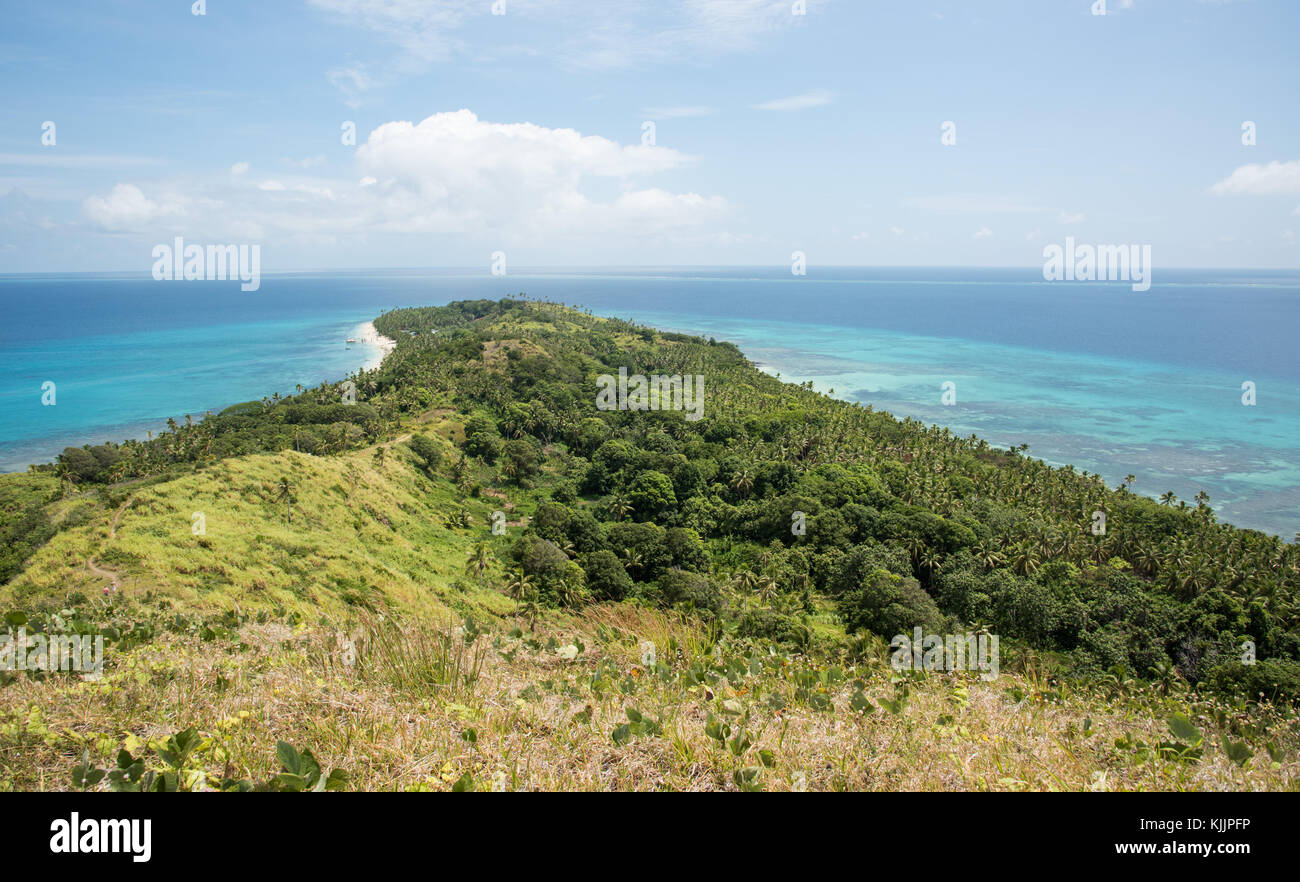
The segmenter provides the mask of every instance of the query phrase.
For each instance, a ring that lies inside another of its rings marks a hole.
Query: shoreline
[[[96,427],[83,431],[72,430],[49,438],[34,438],[7,442],[2,446],[14,449],[6,451],[6,462],[0,468],[0,474],[23,474],[33,465],[48,465],[54,462],[60,449],[107,443],[120,444],[128,440],[144,441],[150,431],[157,435],[166,430],[166,417],[150,417],[119,424]],[[370,351],[361,369],[373,370],[381,366],[384,359],[396,346],[396,341],[380,334],[371,321],[356,325],[349,335],[356,340],[356,345],[366,346]],[[209,411],[215,413],[238,402],[230,400]],[[46,449],[53,451],[44,459],[45,453],[35,452]],[[26,448],[31,452],[22,452]]]
[[[397,346],[396,341],[380,334],[371,320],[358,326],[354,331],[355,338],[361,344],[378,350],[378,354],[374,356],[362,367],[366,370],[372,370],[378,368],[386,357]]]

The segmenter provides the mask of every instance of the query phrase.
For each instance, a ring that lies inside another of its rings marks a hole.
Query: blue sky
[[[148,272],[153,244],[173,241],[260,244],[264,271],[341,267],[487,266],[493,251],[505,251],[510,265],[788,264],[792,250],[805,251],[811,274],[818,264],[1038,266],[1049,242],[1151,244],[1156,267],[1300,267],[1300,5],[1290,0],[1109,0],[1106,16],[1092,15],[1093,0],[808,0],[804,16],[787,0],[505,0],[504,15],[492,15],[493,0],[207,0],[201,17],[184,1],[5,2],[0,50],[0,272],[103,270]],[[1243,122],[1255,123],[1255,146],[1242,144]],[[347,121],[356,124],[355,146],[341,143]],[[956,144],[940,143],[947,121],[955,124]],[[54,144],[42,144],[45,122],[54,122]]]

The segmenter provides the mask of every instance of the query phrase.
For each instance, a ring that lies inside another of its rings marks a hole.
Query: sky
[[[513,266],[782,265],[801,250],[809,266],[1039,266],[1050,243],[1149,244],[1155,267],[1300,268],[1300,4],[1290,0],[312,0],[107,0],[39,3],[0,0],[0,272],[150,271],[157,243],[257,244],[263,270],[489,265],[497,251]]]

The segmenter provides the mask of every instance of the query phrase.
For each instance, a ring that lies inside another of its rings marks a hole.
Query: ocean
[[[51,460],[64,446],[135,437],[234,403],[336,379],[379,358],[376,345],[344,343],[384,309],[526,294],[654,325],[733,341],[766,370],[833,394],[1007,446],[1028,443],[1031,456],[1101,474],[1112,485],[1132,473],[1135,491],[1156,496],[1169,489],[1185,500],[1204,489],[1222,520],[1290,537],[1300,530],[1300,271],[1158,270],[1151,290],[1135,293],[1127,283],[1045,282],[1039,269],[810,267],[805,277],[778,267],[721,267],[672,269],[526,270],[495,277],[483,270],[346,271],[263,274],[261,290],[241,293],[238,282],[158,282],[143,274],[0,276],[0,305],[8,319],[0,328],[0,471]],[[55,383],[55,406],[41,404],[45,382]],[[1243,384],[1253,384],[1254,405],[1243,404]]]

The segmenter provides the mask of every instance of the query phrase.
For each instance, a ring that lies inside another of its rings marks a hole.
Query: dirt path
[[[120,590],[122,583],[120,576],[114,571],[98,566],[93,557],[86,558],[86,567],[93,575],[110,580],[110,591],[115,593]],[[116,511],[110,523],[108,541],[115,540],[117,527],[129,501],[129,497]]]
[[[87,558],[86,563],[87,568],[95,575],[109,580],[111,591],[115,592],[119,591],[121,584],[121,580],[117,574],[112,571],[97,566],[92,558]]]

